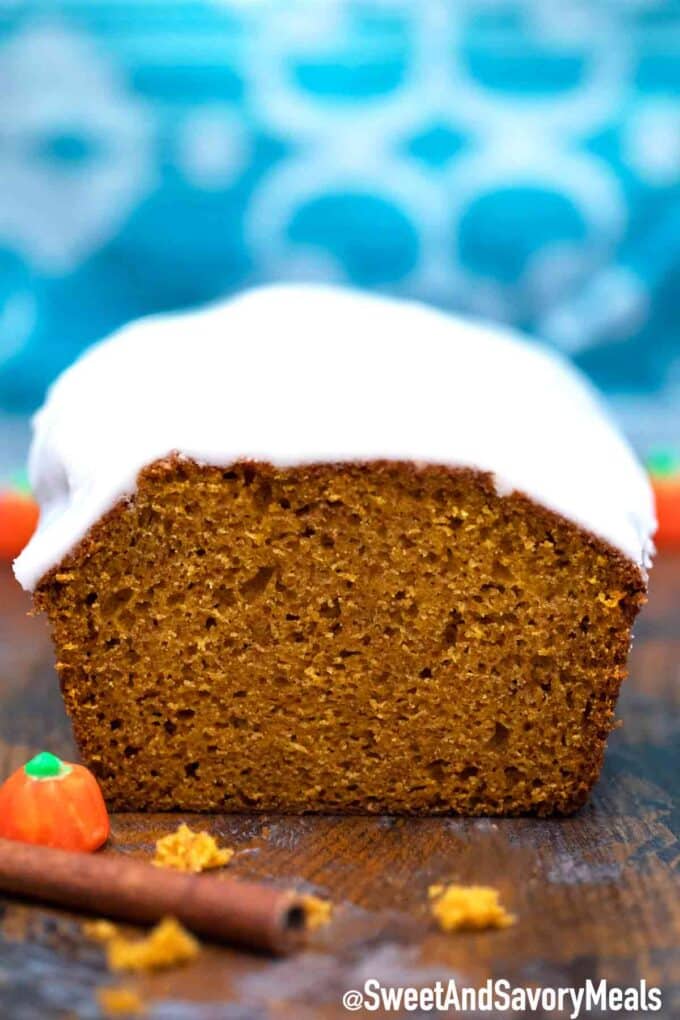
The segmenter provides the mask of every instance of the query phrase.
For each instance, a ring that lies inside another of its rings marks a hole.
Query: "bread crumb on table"
[[[198,941],[173,917],[165,917],[151,930],[147,936],[140,939],[130,939],[122,935],[116,925],[104,920],[89,922],[83,925],[83,931],[88,937],[106,943],[108,968],[112,971],[149,971],[172,967],[192,960],[198,955],[200,948]]]
[[[104,919],[98,919],[92,921],[84,922],[82,926],[82,930],[85,936],[92,940],[102,942],[107,942],[118,934],[118,930],[115,924],[108,920]]]
[[[311,931],[315,930],[322,926],[326,925],[330,921],[332,912],[332,903],[310,894],[303,894],[300,899],[305,912],[305,921],[307,929]]]
[[[431,901],[431,911],[439,926],[445,933],[460,930],[482,930],[492,928],[505,928],[515,923],[516,918],[508,913],[499,901],[499,891],[491,887],[435,884],[429,887],[428,894]]]
[[[166,917],[142,940],[131,940],[119,935],[114,936],[107,944],[107,961],[110,971],[149,971],[168,968],[191,961],[197,957],[200,947],[196,939],[185,930],[174,917]]]
[[[195,832],[183,822],[175,832],[162,837],[156,842],[155,855],[152,862],[155,866],[193,872],[200,872],[204,870],[221,867],[229,863],[234,854],[234,850],[227,848],[219,848],[213,836],[204,831]]]
[[[110,1016],[138,1016],[143,1014],[146,1010],[143,1002],[138,992],[132,988],[108,986],[97,989],[96,995],[98,1003],[103,1012]]]

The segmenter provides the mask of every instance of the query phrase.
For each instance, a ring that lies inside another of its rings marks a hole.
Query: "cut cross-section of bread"
[[[156,462],[142,473],[134,497],[117,505],[40,585],[35,598],[52,623],[64,696],[85,761],[95,772],[112,807],[134,809],[516,813],[570,812],[582,803],[598,774],[626,664],[631,623],[645,595],[639,571],[620,554],[571,523],[516,494],[499,498],[488,475],[473,471],[380,462],[282,469],[242,462],[221,470],[174,458]]]

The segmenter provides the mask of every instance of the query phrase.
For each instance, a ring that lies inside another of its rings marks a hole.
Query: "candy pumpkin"
[[[656,545],[661,548],[668,547],[680,547],[680,453],[670,449],[656,450],[647,460],[647,465],[651,475],[655,498],[658,528],[655,538]]]
[[[109,836],[109,819],[101,792],[94,776],[83,766],[62,761],[53,754],[42,752],[12,774],[0,788],[0,836],[19,841],[75,851],[92,851],[102,845]]]
[[[673,479],[654,479],[654,487],[658,524],[658,531],[654,541],[660,548],[667,547],[680,547],[680,478]]]
[[[11,490],[0,493],[0,558],[12,559],[20,553],[31,537],[37,525],[39,512],[36,502],[28,495],[21,492]]]

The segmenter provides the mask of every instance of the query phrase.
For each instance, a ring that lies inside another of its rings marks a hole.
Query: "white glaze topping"
[[[41,508],[39,529],[15,563],[16,577],[30,590],[122,496],[133,494],[139,469],[174,450],[206,464],[227,465],[243,457],[285,466],[314,462],[390,459],[476,467],[494,473],[499,495],[519,490],[611,543],[642,568],[648,565],[655,523],[652,493],[645,472],[607,418],[590,386],[562,359],[506,329],[456,318],[424,306],[328,287],[296,285],[262,288],[197,312],[149,318],[135,322],[89,350],[55,382],[35,420],[28,475]]]

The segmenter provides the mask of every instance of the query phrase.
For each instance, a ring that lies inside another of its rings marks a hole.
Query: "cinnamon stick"
[[[0,838],[0,891],[120,920],[143,924],[156,923],[162,916],[171,915],[194,932],[210,939],[279,954],[288,953],[302,942],[305,932],[305,911],[302,901],[294,893],[251,882],[167,870],[124,855],[104,852],[91,854],[52,849]]]

